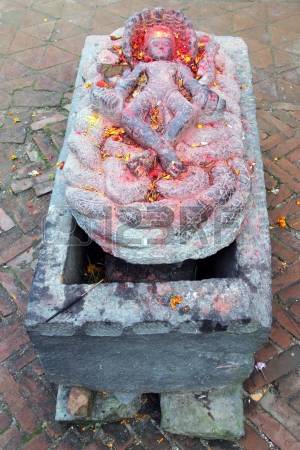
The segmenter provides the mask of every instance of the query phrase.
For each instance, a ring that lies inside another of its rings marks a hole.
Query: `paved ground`
[[[250,1],[240,2],[160,1],[127,0],[121,1],[95,0],[0,0],[0,166],[1,188],[0,229],[0,400],[0,448],[4,450],[83,449],[94,450],[107,448],[132,450],[149,449],[231,449],[264,450],[268,448],[287,450],[300,449],[300,367],[299,363],[300,315],[300,195],[300,32],[300,2]],[[247,417],[246,438],[234,445],[221,442],[208,443],[161,434],[158,427],[159,415],[155,396],[147,400],[142,414],[134,421],[92,428],[62,426],[53,421],[55,405],[54,387],[49,385],[22,325],[28,293],[41,237],[42,220],[47,208],[56,160],[63,138],[79,55],[86,35],[110,32],[119,26],[130,13],[147,5],[160,3],[183,8],[199,29],[218,34],[232,34],[242,36],[249,45],[253,67],[266,178],[273,250],[274,323],[270,341],[256,356],[256,361],[267,364],[262,373],[256,369],[245,385]],[[34,132],[29,124],[43,118],[54,117],[53,122]],[[281,227],[276,223],[281,216]]]

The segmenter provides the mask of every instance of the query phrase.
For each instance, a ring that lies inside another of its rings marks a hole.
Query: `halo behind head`
[[[146,9],[130,17],[125,24],[124,33],[124,42],[123,51],[128,61],[132,64],[136,64],[138,61],[143,60],[145,47],[151,31],[161,28],[166,33],[171,33],[174,44],[175,53],[174,58],[176,60],[176,54],[195,56],[197,49],[197,38],[191,22],[186,18],[182,12],[163,8],[155,8],[153,9]]]

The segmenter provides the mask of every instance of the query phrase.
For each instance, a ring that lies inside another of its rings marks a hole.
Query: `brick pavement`
[[[295,450],[300,448],[299,416],[300,410],[300,263],[299,259],[300,243],[300,37],[300,2],[250,1],[203,2],[199,1],[87,0],[73,1],[53,0],[0,0],[0,178],[1,183],[0,236],[0,448],[4,450],[83,449],[89,450],[114,449],[140,450],[145,449],[232,449],[263,450],[268,449]],[[125,18],[138,8],[161,4],[184,8],[197,28],[218,34],[233,34],[243,37],[249,46],[253,69],[268,195],[273,255],[274,323],[269,343],[256,354],[256,361],[267,364],[263,371],[255,370],[245,385],[247,420],[245,437],[240,443],[208,442],[163,434],[158,426],[159,416],[157,397],[153,395],[145,399],[143,410],[136,419],[102,427],[61,425],[54,422],[55,388],[49,385],[22,324],[29,290],[40,242],[43,218],[47,209],[58,152],[62,143],[79,55],[86,35],[110,32],[122,24]],[[277,225],[280,216],[282,226]]]

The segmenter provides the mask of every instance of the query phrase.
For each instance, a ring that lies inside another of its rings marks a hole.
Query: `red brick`
[[[111,436],[113,439],[114,443],[117,448],[125,446],[129,446],[129,444],[133,443],[133,438],[124,424],[120,423],[108,423],[110,424],[103,425],[102,429],[107,436]],[[154,440],[154,435],[153,438]]]
[[[17,256],[25,251],[30,247],[31,247],[34,242],[36,238],[32,236],[24,235],[8,248],[0,253],[0,265],[5,264]]]
[[[28,347],[24,349],[26,350],[22,350],[21,354],[16,354],[11,357],[7,363],[7,365],[9,368],[10,372],[17,372],[19,371],[32,362],[36,357],[33,347],[30,343]]]
[[[0,229],[4,230],[2,231],[7,231],[14,227],[15,225],[11,218],[10,218],[2,208],[0,208]]]
[[[300,276],[300,261],[289,266],[285,272],[276,276],[273,280],[272,286],[273,292],[274,294],[293,284],[299,280]]]
[[[3,367],[0,367],[0,392],[1,392],[5,402],[7,403],[12,413],[20,424],[23,430],[27,432],[33,432],[39,426],[39,422],[38,418],[34,415],[31,409],[27,404],[20,394],[19,387],[15,380],[9,373],[7,369]]]
[[[10,425],[12,420],[10,416],[4,412],[0,412],[0,433],[1,433],[7,429]]]
[[[186,436],[184,436],[176,435],[174,444],[175,444],[175,449],[179,448],[183,450],[207,450],[206,446],[202,445],[199,439]],[[147,449],[154,450],[156,448],[159,450],[160,446],[160,441],[159,440],[153,442],[153,446],[151,447],[147,447]],[[131,446],[128,450],[141,450],[146,448],[141,446],[140,447],[139,442],[135,446]],[[209,450],[222,450],[218,447],[214,446],[209,448]],[[176,444],[179,444],[178,447]]]
[[[272,114],[280,120],[290,126],[297,129],[298,127],[298,122],[292,114],[290,114],[290,112],[283,110],[279,110],[277,109],[272,111]]]
[[[272,125],[288,137],[292,137],[294,133],[294,131],[291,127],[272,115],[269,111],[265,111],[261,110],[259,114],[259,116],[263,118],[264,120]]]
[[[286,329],[297,338],[300,339],[300,324],[297,323],[294,319],[290,317],[286,311],[278,305],[274,305],[273,308],[273,315],[280,324],[280,325]]]
[[[277,160],[277,164],[281,167],[281,169],[289,173],[290,177],[294,179],[296,183],[297,182],[298,182],[300,178],[299,168],[294,164],[289,161],[288,159],[284,158]]]
[[[277,227],[273,229],[272,228],[271,233],[272,237],[275,237],[285,245],[287,245],[292,248],[299,252],[300,252],[300,239],[298,239],[294,236],[291,234],[290,230]]]
[[[294,346],[287,350],[274,357],[274,358],[267,362],[266,366],[263,370],[263,374],[259,371],[255,370],[250,377],[245,383],[245,388],[249,393],[253,392],[267,384],[269,384],[283,376],[293,371],[299,366],[300,362],[300,348],[298,345],[294,345]]]
[[[64,51],[53,46],[48,46],[46,49],[45,53],[40,63],[39,68],[43,68],[42,69],[57,65],[63,63],[67,61],[74,60],[75,56],[70,54],[70,53]]]
[[[295,180],[289,173],[284,170],[277,164],[273,161],[267,159],[269,158],[264,158],[264,163],[266,170],[276,177],[280,178],[280,179],[282,183],[286,183],[293,191],[298,192],[300,191],[300,184],[299,180]]]
[[[0,322],[0,341],[4,339],[10,335],[11,334],[15,333],[18,328],[21,324],[21,323],[16,317],[14,321],[15,322],[8,323],[10,324],[4,322]]]
[[[293,336],[275,322],[272,327],[271,333],[270,336],[271,340],[281,347],[283,349],[289,348],[293,341]]]
[[[134,422],[132,426],[133,426],[134,431],[138,434],[141,439],[142,443],[146,448],[153,449],[157,446],[162,450],[171,450],[171,446],[161,433],[158,427],[153,424],[149,418],[145,418],[145,420]],[[159,440],[160,444],[157,444]]]
[[[286,202],[285,203],[269,212],[270,220],[275,226],[276,224],[279,216],[285,216],[287,219],[288,224],[289,222],[289,218],[290,216],[299,215],[300,218],[300,210],[299,206],[296,205],[296,201],[293,199],[291,199]]]
[[[298,257],[298,253],[281,242],[277,240],[273,239],[271,241],[272,250],[272,254],[273,254],[280,258],[281,260],[286,262],[290,264],[290,263],[294,262],[297,257]]]
[[[82,450],[83,446],[78,437],[75,433],[71,430],[63,436],[62,440],[53,448],[56,450]]]
[[[16,286],[14,278],[10,273],[6,272],[0,272],[0,283],[7,292],[22,313],[25,313],[27,305],[27,298],[21,290]]]
[[[266,189],[270,190],[276,187],[278,183],[276,179],[267,173],[264,174],[265,179]]]
[[[16,426],[12,426],[11,428],[6,431],[2,434],[0,434],[0,448],[3,449],[9,449],[11,450],[19,448],[19,446],[21,442],[22,437],[22,433],[18,430]]]
[[[268,342],[267,344],[255,353],[255,358],[256,362],[265,362],[267,361],[277,354],[277,350],[272,343]]]
[[[11,314],[16,310],[16,305],[7,298],[1,295],[0,298],[0,312],[3,317],[9,316]]]
[[[300,147],[298,148],[287,155],[287,157],[292,163],[296,163],[299,162],[300,158]]]
[[[48,436],[47,436],[45,432],[34,437],[22,447],[22,450],[46,450],[48,449],[50,445],[50,441]]]
[[[299,214],[297,217],[289,218],[288,219],[288,224],[291,228],[295,230],[300,231],[300,211]]]
[[[53,416],[55,409],[55,401],[54,396],[47,391],[43,385],[40,379],[34,379],[34,374],[30,365],[26,367],[18,377],[19,389],[20,394],[26,401],[26,399],[35,406],[36,411],[38,411],[40,419],[47,420],[51,420]]]
[[[61,423],[53,421],[46,421],[45,424],[45,430],[47,433],[51,438],[52,439],[56,439],[60,437],[66,432],[65,425],[64,425]]]
[[[299,417],[300,409],[300,400],[299,396],[295,398],[294,398],[290,401],[290,405],[293,409],[297,411],[298,415],[296,416]],[[300,441],[300,438],[298,434],[297,435],[297,436]],[[298,426],[297,430],[299,430],[299,423]],[[295,417],[295,414],[294,415]]]
[[[19,270],[17,274],[17,275],[25,289],[28,291],[31,289],[32,281],[34,272],[32,268],[30,267],[28,268],[23,269],[25,270]]]
[[[106,445],[99,443],[101,442],[95,442],[91,443],[84,448],[84,450],[107,450],[107,446],[104,446]]]
[[[269,135],[265,132],[261,130],[259,130],[259,132],[260,142],[261,142],[269,137]]]
[[[240,444],[244,450],[267,450],[270,448],[269,447],[266,441],[259,436],[253,427],[252,427],[247,424],[245,424],[245,436],[240,440]]]
[[[263,141],[261,145],[264,150],[269,150],[274,147],[281,143],[285,138],[282,134],[278,133],[274,133],[264,140]]]
[[[267,192],[267,199],[268,207],[275,207],[279,204],[280,204],[289,198],[292,194],[291,190],[285,185],[281,184],[278,189],[278,193],[271,192]]]
[[[286,302],[293,299],[300,299],[300,282],[299,282],[281,291],[280,291],[279,295],[282,300]]]
[[[291,113],[294,118],[296,118],[299,122],[300,118],[300,111],[294,111]]]
[[[28,343],[29,339],[24,327],[19,326],[13,333],[10,333],[10,327],[2,327],[7,329],[7,334],[1,339],[0,344],[0,361],[4,361],[16,351],[20,349],[23,346]]]
[[[273,418],[268,414],[258,409],[254,412],[250,413],[249,418],[259,429],[262,432],[276,445],[282,450],[299,450],[299,443],[279,422]]]
[[[295,317],[299,320],[300,318],[300,303],[295,303],[291,305],[290,310]],[[300,297],[300,291],[298,291],[299,295]]]
[[[55,150],[49,137],[45,135],[41,132],[34,134],[33,139],[34,141],[42,153],[45,159],[52,163],[55,163],[57,159],[57,154]]]
[[[287,154],[296,148],[300,146],[300,137],[296,136],[289,139],[285,139],[284,142],[279,145],[274,149],[270,152],[271,157],[273,158],[277,156],[283,156]]]
[[[283,271],[284,267],[282,263],[277,257],[273,256],[272,257],[271,263],[272,269],[272,273],[275,274],[276,274]]]
[[[296,370],[288,375],[283,377],[278,380],[277,384],[279,393],[281,398],[287,398],[295,396],[295,395],[299,390],[300,392],[300,381],[299,370]]]

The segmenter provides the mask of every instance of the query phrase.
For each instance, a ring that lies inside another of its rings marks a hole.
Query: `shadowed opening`
[[[193,260],[189,259],[180,263],[168,264],[153,264],[149,265],[139,264],[130,264],[105,252],[100,246],[91,240],[88,236],[77,224],[73,218],[74,222],[73,232],[70,236],[66,260],[63,273],[63,280],[64,284],[93,284],[98,282],[103,279],[103,282],[153,282],[157,281],[162,282],[188,280],[193,281],[212,278],[229,278],[237,276],[236,241],[213,255],[203,259]]]

